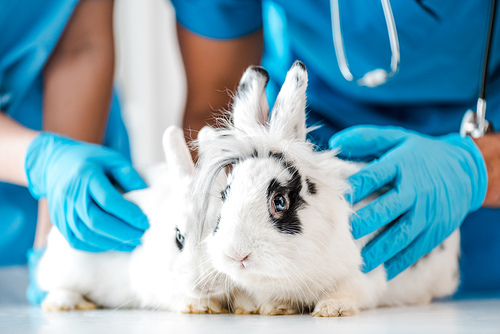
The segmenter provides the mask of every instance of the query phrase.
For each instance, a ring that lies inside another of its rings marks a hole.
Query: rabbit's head
[[[334,151],[316,152],[314,146],[306,138],[306,105],[307,71],[302,62],[296,62],[289,71],[272,111],[270,120],[265,93],[268,75],[261,67],[251,67],[244,73],[235,96],[231,118],[223,128],[211,130],[210,140],[205,141],[200,163],[201,173],[205,178],[199,182],[198,187],[209,189],[218,172],[228,165],[232,166],[225,188],[220,194],[221,206],[216,225],[210,232],[206,240],[209,253],[216,269],[227,274],[237,283],[246,288],[267,289],[316,289],[315,281],[321,280],[330,282],[345,276],[360,265],[360,258],[351,236],[348,221],[351,209],[343,197],[348,188],[345,178],[344,163],[336,158]],[[325,268],[325,263],[335,263],[329,268]],[[321,293],[320,286],[313,295]]]
[[[143,238],[142,253],[137,259],[138,265],[148,266],[142,271],[150,277],[143,277],[141,281],[150,283],[151,288],[157,295],[161,295],[160,300],[171,300],[175,309],[185,307],[183,296],[196,300],[202,298],[216,298],[227,293],[227,287],[224,276],[215,272],[207,256],[205,244],[201,242],[204,237],[201,225],[203,221],[208,225],[215,226],[218,208],[216,204],[209,206],[209,210],[202,213],[194,207],[197,203],[193,188],[195,181],[195,168],[181,129],[171,125],[164,133],[163,144],[167,163],[166,168],[163,172],[167,177],[155,177],[157,181],[153,182],[147,193],[147,198],[143,196],[140,200],[141,207],[148,216],[151,226]],[[180,299],[171,296],[180,296]]]

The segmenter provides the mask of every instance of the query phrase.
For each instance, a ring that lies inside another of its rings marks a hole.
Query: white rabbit
[[[458,281],[459,231],[455,232],[435,250],[392,280],[387,282],[383,264],[366,275],[360,269],[362,262],[360,250],[376,233],[355,241],[350,232],[349,216],[358,208],[352,208],[343,197],[349,188],[346,178],[360,169],[361,165],[337,159],[335,151],[316,152],[313,144],[306,140],[306,101],[307,71],[302,63],[296,62],[287,74],[285,82],[278,96],[269,121],[265,89],[268,79],[267,71],[259,67],[250,67],[242,77],[235,97],[232,114],[232,124],[228,120],[225,127],[212,130],[212,139],[205,143],[205,155],[200,162],[200,173],[203,177],[198,185],[203,191],[209,190],[216,174],[226,166],[231,165],[233,169],[228,177],[226,189],[221,193],[222,203],[216,227],[206,240],[208,251],[215,269],[226,274],[252,297],[262,315],[291,314],[311,310],[315,316],[346,316],[356,314],[359,310],[382,306],[429,303],[433,298],[450,295],[457,289]]]
[[[175,127],[170,127],[165,131],[163,142],[167,163],[165,172],[167,177],[153,176],[156,180],[149,188],[125,194],[125,198],[137,204],[147,216],[150,224],[142,239],[142,244],[130,253],[117,252],[89,253],[72,249],[56,228],[52,229],[49,236],[47,248],[39,264],[37,276],[40,287],[49,293],[41,304],[43,309],[50,310],[93,309],[97,306],[104,307],[148,308],[197,313],[216,313],[224,311],[227,285],[224,275],[216,273],[210,265],[204,247],[199,241],[203,238],[200,219],[195,213],[192,189],[195,169],[181,130]],[[217,207],[212,205],[205,213],[206,221],[212,220],[214,227]]]

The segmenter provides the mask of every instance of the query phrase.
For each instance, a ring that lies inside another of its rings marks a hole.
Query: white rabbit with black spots
[[[124,194],[125,198],[137,204],[148,217],[150,228],[145,232],[140,245],[131,253],[116,252],[90,253],[79,251],[72,248],[55,227],[50,233],[47,248],[39,264],[37,276],[40,287],[49,293],[42,303],[42,308],[51,311],[81,309],[92,309],[97,307],[120,308],[147,308],[196,313],[216,313],[224,311],[227,295],[227,282],[223,274],[216,273],[211,266],[201,241],[203,237],[200,218],[196,216],[193,206],[196,202],[192,196],[195,169],[181,130],[175,127],[170,127],[165,131],[163,142],[167,162],[165,171],[166,177],[153,177],[153,184],[146,189]],[[205,220],[215,223],[217,206],[211,205],[208,211],[204,212]]]
[[[234,283],[249,294],[263,315],[291,314],[311,310],[315,316],[346,316],[355,314],[360,310],[374,307],[429,303],[433,298],[450,295],[457,289],[458,281],[459,231],[454,232],[442,245],[391,281],[387,281],[383,264],[366,275],[361,269],[362,264],[361,249],[378,232],[358,240],[353,239],[350,228],[349,218],[358,207],[353,208],[343,197],[350,189],[346,179],[361,168],[360,164],[343,161],[336,157],[336,151],[316,151],[314,145],[306,139],[306,103],[307,71],[302,63],[296,62],[287,74],[285,82],[277,98],[269,120],[265,89],[268,79],[267,71],[259,67],[250,67],[243,76],[236,94],[230,121],[222,128],[212,130],[212,139],[205,143],[205,154],[200,161],[200,174],[203,178],[197,185],[203,193],[211,189],[215,175],[226,166],[233,166],[221,196],[222,203],[216,226],[206,240],[207,248],[215,269],[228,275]]]

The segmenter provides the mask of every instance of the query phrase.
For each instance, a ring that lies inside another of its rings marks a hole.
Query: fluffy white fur
[[[97,306],[115,308],[147,308],[199,313],[212,312],[221,312],[226,298],[227,284],[224,275],[216,274],[208,261],[204,247],[199,241],[203,238],[200,220],[193,206],[196,202],[192,197],[192,191],[195,170],[181,130],[171,126],[164,134],[164,147],[167,160],[166,167],[156,169],[151,179],[156,181],[147,189],[132,192],[125,195],[127,199],[137,204],[147,216],[150,224],[142,239],[142,244],[131,253],[116,252],[96,253],[87,253],[72,249],[56,228],[50,232],[47,249],[40,262],[37,272],[37,277],[41,288],[49,292],[41,306],[46,310],[92,309]],[[185,236],[185,245],[181,252],[176,245],[176,227]],[[211,205],[209,211],[205,211],[204,215],[208,224],[216,218],[216,205]]]
[[[207,192],[219,171],[229,164],[233,166],[216,230],[206,238],[209,254],[216,269],[226,274],[252,297],[253,303],[246,303],[244,307],[258,309],[261,314],[291,314],[310,309],[316,316],[344,316],[356,314],[359,309],[368,309],[372,307],[429,303],[434,297],[442,297],[455,292],[458,282],[459,231],[454,233],[439,247],[391,281],[387,282],[385,270],[382,265],[368,274],[362,274],[360,250],[374,235],[355,241],[351,235],[349,219],[354,210],[343,197],[348,190],[347,177],[359,170],[360,166],[336,158],[335,151],[317,152],[312,144],[306,140],[305,110],[306,102],[307,73],[303,64],[296,62],[289,72],[277,99],[270,120],[262,115],[269,115],[264,91],[268,76],[262,68],[250,67],[241,79],[231,116],[233,122],[227,122],[224,128],[204,131],[212,133],[205,137],[202,157],[200,161],[201,179],[197,185],[199,192]],[[296,211],[303,227],[300,234],[283,234],[270,222],[267,188],[273,178],[285,184],[292,179],[293,170],[270,153],[281,153],[285,162],[293,166],[301,176],[301,196],[306,203]],[[308,191],[307,179],[315,185],[315,191]]]

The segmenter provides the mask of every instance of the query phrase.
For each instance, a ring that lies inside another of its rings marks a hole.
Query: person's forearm
[[[26,185],[27,181],[24,167],[26,152],[30,142],[36,136],[37,132],[24,127],[12,119],[4,113],[0,111],[0,181],[21,185]]]
[[[50,59],[45,66],[43,74],[44,85],[43,104],[43,130],[64,134],[76,139],[96,143],[102,143],[108,118],[112,89],[114,69],[114,45],[112,20],[113,10],[113,2],[106,1],[102,2],[83,1],[77,7]],[[52,225],[49,218],[48,204],[46,199],[40,199],[39,203],[36,234],[33,248],[41,248],[46,246],[48,234]]]
[[[497,208],[500,207],[500,133],[495,133],[497,134],[486,135],[480,138],[474,139],[482,154],[486,164],[488,179],[488,186],[486,196],[482,206],[489,207],[493,207]]]
[[[98,143],[103,140],[108,117],[111,98],[114,69],[114,46],[112,22],[113,6],[113,1],[83,1],[78,5],[59,42],[51,57],[44,68],[43,77],[44,82],[43,119],[43,129],[67,135],[73,138],[90,142]]]
[[[183,125],[187,139],[196,138],[197,131],[207,124],[213,125],[214,113],[227,108],[230,101],[228,90],[234,90],[245,69],[250,65],[259,65],[262,57],[263,39],[261,30],[247,36],[230,40],[218,40],[205,38],[190,32],[181,26],[177,25],[178,38],[187,79],[187,97],[183,121]],[[191,130],[196,131],[191,134]]]

